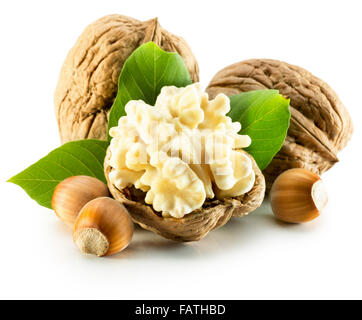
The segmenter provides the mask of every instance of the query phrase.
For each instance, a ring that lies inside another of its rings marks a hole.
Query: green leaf
[[[239,134],[244,134],[249,135],[252,141],[251,145],[245,150],[253,156],[258,165],[261,170],[265,169],[282,146],[288,131],[290,119],[290,115],[289,104],[290,100],[285,98],[276,90],[256,90],[249,92],[243,93],[236,95],[230,97],[231,109],[228,115],[235,121],[241,122],[242,128]]]
[[[192,83],[188,70],[181,56],[177,53],[172,53],[166,52],[161,49],[153,42],[148,42],[135,50],[126,61],[119,76],[118,87],[118,92],[109,114],[108,133],[110,128],[118,125],[118,121],[120,117],[125,115],[125,105],[131,100],[142,100],[150,105],[154,105],[157,97],[164,86],[169,86],[184,87]]]
[[[24,189],[30,197],[44,207],[51,208],[51,201],[54,190],[58,183],[71,176],[80,175],[86,175],[95,177],[106,183],[103,167],[103,163],[109,142],[89,139],[69,142],[54,150],[34,164],[7,181],[18,185]]]

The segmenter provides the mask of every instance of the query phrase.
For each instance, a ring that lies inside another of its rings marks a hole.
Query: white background
[[[319,298],[362,298],[362,262],[361,155],[362,84],[361,51],[362,10],[360,1],[184,1],[74,1],[0,1],[0,57],[1,147],[0,188],[1,199],[0,224],[0,298],[35,298],[188,299]],[[225,227],[210,234],[199,243],[179,244],[168,241],[152,233],[137,229],[134,240],[126,251],[110,258],[92,258],[80,254],[73,244],[71,233],[56,217],[52,211],[39,206],[18,187],[5,182],[9,178],[60,145],[53,107],[53,95],[60,69],[66,55],[85,26],[102,16],[111,13],[118,13],[145,20],[158,16],[162,26],[187,40],[198,60],[201,71],[201,81],[205,88],[215,72],[229,64],[249,58],[273,58],[300,65],[326,81],[336,90],[354,119],[355,133],[352,140],[340,155],[340,162],[323,176],[329,192],[329,204],[322,216],[309,224],[293,226],[276,222],[267,204],[250,216],[242,219],[234,219]]]

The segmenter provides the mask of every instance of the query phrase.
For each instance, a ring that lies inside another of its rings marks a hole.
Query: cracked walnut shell
[[[109,133],[112,138],[110,145],[111,155],[110,164],[114,169],[109,175],[110,180],[119,190],[133,185],[146,193],[145,202],[152,205],[155,210],[161,212],[164,217],[169,216],[179,218],[201,207],[206,199],[233,197],[241,195],[251,190],[255,181],[255,175],[250,158],[238,149],[249,147],[251,140],[249,136],[238,134],[241,127],[240,123],[232,121],[226,114],[230,109],[229,98],[223,94],[218,95],[214,100],[210,101],[207,94],[203,91],[199,83],[195,83],[183,88],[168,86],[163,87],[157,99],[154,107],[147,104],[142,101],[129,101],[125,107],[126,115],[120,118],[117,126],[112,127]]]
[[[284,96],[290,98],[291,121],[287,136],[282,148],[263,172],[265,176],[268,191],[278,175],[289,168],[305,168],[319,175],[331,168],[338,160],[337,153],[346,146],[353,132],[352,120],[348,112],[336,94],[330,86],[304,69],[280,61],[268,59],[251,59],[231,65],[218,72],[211,81],[206,90],[212,99],[219,93],[223,93],[229,96],[249,91],[263,89],[277,89]]]
[[[65,143],[70,141],[91,138],[103,140],[107,139],[108,114],[118,90],[118,78],[124,63],[134,50],[144,43],[151,41],[155,42],[159,47],[166,51],[179,53],[184,60],[193,82],[197,82],[199,78],[198,74],[199,70],[197,62],[187,43],[181,37],[174,35],[162,28],[158,22],[157,18],[143,22],[126,16],[114,14],[103,17],[93,23],[86,28],[68,54],[61,70],[54,98],[55,110],[59,128],[61,142]]]
[[[138,224],[143,228],[154,232],[166,238],[177,241],[196,241],[202,239],[210,231],[220,227],[227,223],[232,216],[239,217],[243,217],[260,206],[264,198],[265,190],[265,182],[264,177],[254,160],[250,155],[243,151],[252,161],[253,169],[255,173],[255,183],[252,189],[241,196],[232,198],[206,200],[202,207],[186,215],[182,218],[162,217],[160,213],[156,213],[151,206],[144,203],[145,193],[140,190],[133,187],[120,190],[110,181],[109,174],[113,169],[110,164],[111,151],[108,147],[104,165],[105,173],[109,189],[114,198],[122,203],[127,209],[131,215],[134,222]]]

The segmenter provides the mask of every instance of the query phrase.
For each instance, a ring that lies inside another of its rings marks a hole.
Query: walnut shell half
[[[152,41],[159,45],[163,50],[171,52],[178,52],[184,60],[193,82],[197,82],[199,70],[197,62],[187,43],[182,38],[172,34],[160,26],[157,19],[142,22],[132,18],[116,14],[106,16],[94,22],[85,29],[67,56],[61,71],[54,97],[55,110],[58,123],[61,141],[63,143],[74,140],[92,138],[106,140],[107,136],[108,113],[112,105],[117,92],[119,75],[125,61],[135,49],[144,43]]]
[[[196,210],[180,219],[174,218],[165,218],[156,213],[150,205],[145,204],[144,199],[145,194],[139,190],[132,188],[120,190],[113,185],[109,179],[109,174],[113,169],[109,164],[109,160],[111,156],[110,148],[108,148],[104,164],[105,174],[110,191],[114,198],[122,203],[129,211],[134,222],[138,224],[143,228],[154,232],[166,238],[177,241],[196,241],[202,239],[209,231],[220,227],[227,223],[232,216],[241,217],[246,215],[260,206],[264,198],[265,190],[265,182],[264,177],[254,160],[250,155],[245,152],[251,159],[256,176],[256,180],[253,189],[247,193],[239,197],[233,198],[227,198],[223,200],[212,200],[205,202],[202,208]]]
[[[265,176],[268,191],[277,176],[284,171],[291,168],[306,168],[319,175],[331,168],[338,161],[337,154],[349,141],[353,132],[353,127],[351,117],[337,95],[330,86],[304,69],[280,61],[268,59],[253,59],[240,62],[227,67],[216,74],[206,90],[212,98],[222,92],[229,96],[253,90],[266,89],[278,89],[281,94],[290,98],[291,121],[287,137],[282,148],[269,165],[263,172]]]

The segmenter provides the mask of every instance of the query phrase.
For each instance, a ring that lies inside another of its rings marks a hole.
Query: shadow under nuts
[[[267,185],[267,191],[271,188],[273,182],[280,173],[291,168],[305,168],[319,175],[331,168],[338,160],[337,154],[350,140],[353,130],[351,117],[335,92],[329,85],[302,68],[280,61],[268,59],[253,59],[240,62],[227,67],[216,74],[208,86],[207,91],[212,98],[221,92],[229,96],[249,91],[263,89],[277,89],[283,95],[290,98],[291,121],[287,136],[282,148],[263,172]]]
[[[89,138],[107,140],[107,128],[108,120],[107,116],[117,92],[118,84],[118,79],[124,63],[134,50],[143,44],[152,41],[165,51],[179,53],[185,63],[193,82],[197,82],[199,70],[197,62],[190,48],[184,39],[169,32],[160,26],[157,18],[143,22],[123,15],[114,14],[103,17],[88,26],[83,32],[67,56],[61,71],[54,97],[55,111],[62,143]]]
[[[59,183],[55,189],[52,198],[52,207],[56,214],[63,222],[72,227],[80,211],[85,204],[94,199],[100,197],[105,197],[110,196],[107,186],[101,181],[96,178],[88,176],[72,176]]]
[[[290,223],[302,223],[310,221],[318,217],[328,201],[328,196],[322,181],[319,176],[312,172],[301,168],[287,170],[283,173],[275,180],[270,193],[270,200],[272,209],[274,214],[279,220]]]
[[[134,229],[132,220],[126,208],[119,202],[110,198],[102,197],[93,200],[86,204],[81,211],[75,223],[73,231],[73,238],[75,243],[81,251],[87,254],[92,254],[98,256],[106,256],[115,254],[121,251],[128,246],[132,238]]]

